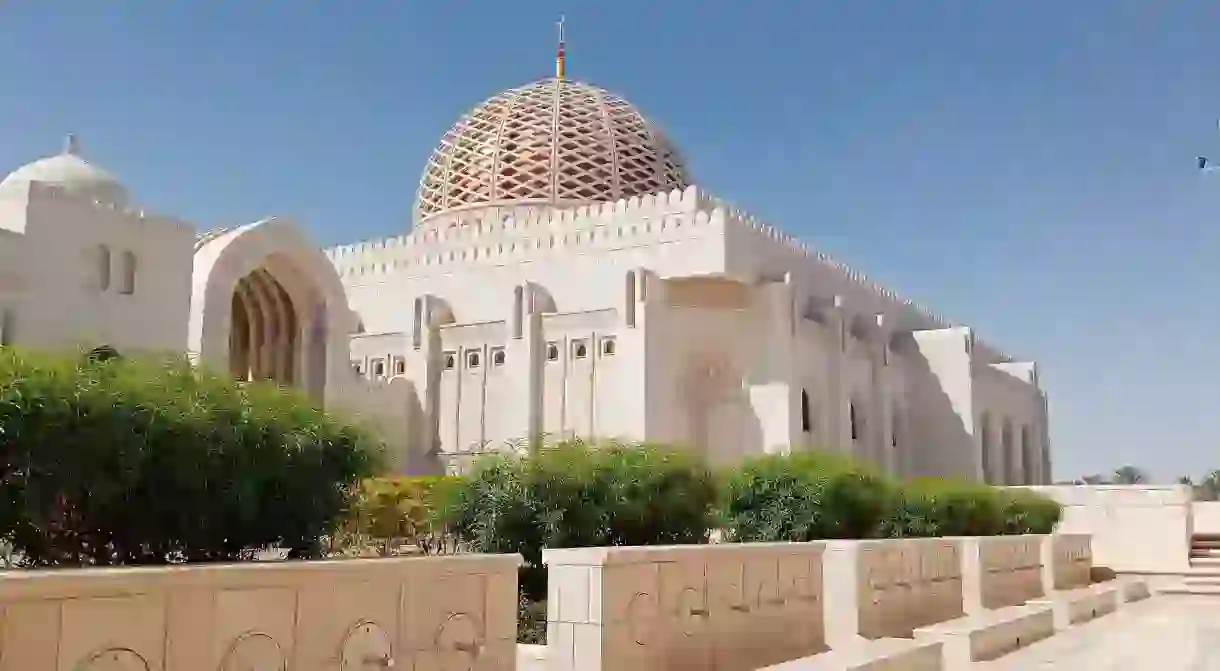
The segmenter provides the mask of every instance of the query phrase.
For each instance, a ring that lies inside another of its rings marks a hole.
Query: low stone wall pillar
[[[547,640],[547,666],[550,671],[636,671],[663,668],[713,668],[725,671],[746,671],[823,652],[822,543],[763,543],[658,547],[612,547],[544,550],[543,559],[548,568]]]
[[[1091,574],[1093,565],[1090,534],[1057,533],[1044,536],[1040,551],[1042,566],[1042,587],[1045,595],[1050,595],[1053,591],[1073,589],[1091,584]]]
[[[1018,535],[1020,536],[964,537],[958,539],[961,545],[963,600],[963,610],[966,615],[1018,604],[1043,596],[1044,565],[1043,552],[1048,536],[1040,535]]]
[[[855,541],[829,541],[823,556],[823,572],[825,603],[825,627],[827,643],[833,648],[849,646],[863,638],[910,637],[915,628],[959,617],[963,614],[963,581],[959,539],[929,538]]]

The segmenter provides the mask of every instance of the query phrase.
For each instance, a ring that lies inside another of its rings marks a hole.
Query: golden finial
[[[557,24],[558,32],[558,43],[556,57],[556,79],[563,79],[565,75],[565,53],[564,30],[564,18],[562,14]]]

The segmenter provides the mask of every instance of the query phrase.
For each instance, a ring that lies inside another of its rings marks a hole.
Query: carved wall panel
[[[1018,604],[1042,596],[1042,569],[1041,550],[1042,536],[1020,536],[985,538],[979,540],[980,590],[982,604],[985,608],[992,609]]]
[[[1091,537],[1083,534],[1053,534],[1052,557],[1055,590],[1062,590],[1089,585],[1092,566]]]
[[[583,669],[706,668],[729,671],[745,671],[823,652],[821,543],[733,544],[676,548],[598,548],[600,554],[558,550],[546,552],[551,580],[561,579],[585,591],[584,599],[558,587],[559,605],[548,601],[548,630],[558,635],[548,640],[550,658],[563,660],[557,668]],[[573,619],[572,603],[590,604],[586,619]],[[579,564],[596,554],[597,567]]]
[[[234,639],[222,657],[219,671],[287,671],[287,660],[284,649],[271,635],[257,631],[250,631],[242,634]]]
[[[109,570],[32,572],[20,581],[0,581],[0,611],[6,620],[0,671],[51,669],[64,671],[311,671],[326,669],[365,671],[395,667],[435,671],[514,671],[518,555],[468,556],[419,558]]]
[[[866,638],[909,637],[915,628],[960,616],[962,612],[962,588],[958,549],[955,543],[938,539],[898,539],[881,541],[860,541],[857,557],[858,588],[857,593],[859,634]]]
[[[135,651],[125,648],[108,648],[89,655],[72,667],[81,671],[152,671],[145,659]]]

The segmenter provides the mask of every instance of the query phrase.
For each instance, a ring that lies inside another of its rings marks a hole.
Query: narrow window
[[[546,355],[547,361],[557,361],[559,357],[559,349],[555,343],[548,343],[547,348]]]
[[[102,291],[107,291],[111,285],[111,264],[112,262],[110,249],[105,245],[99,245],[97,252],[97,269],[99,286]]]
[[[849,407],[849,416],[851,436],[852,441],[859,439],[859,432],[857,412],[855,403],[851,403]]]
[[[467,354],[467,367],[471,369],[478,368],[481,364],[480,351],[469,351]]]
[[[583,359],[587,357],[587,345],[584,340],[576,340],[573,345],[573,356],[577,359]]]
[[[394,365],[395,375],[401,375],[405,374],[405,359],[400,357],[395,359]]]
[[[495,348],[492,353],[492,361],[494,366],[500,366],[504,365],[506,358],[505,350],[502,348]]]
[[[811,419],[809,396],[807,390],[802,389],[801,394],[801,416],[802,432],[810,432],[812,424]]]
[[[358,375],[363,375],[363,367],[362,362],[358,361],[352,361],[351,363],[353,371]]]
[[[130,251],[124,251],[122,255],[122,275],[121,280],[120,293],[126,295],[133,295],[136,290],[136,285],[137,263],[135,254]]]
[[[447,352],[443,355],[444,359],[444,370],[453,370],[456,365],[456,355],[451,352]]]
[[[385,365],[383,360],[378,359],[373,362],[373,372],[375,377],[383,377],[385,373]]]
[[[614,338],[610,337],[607,337],[602,340],[602,356],[613,356],[616,351],[616,343]]]

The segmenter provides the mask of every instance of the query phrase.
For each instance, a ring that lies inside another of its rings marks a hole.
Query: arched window
[[[105,245],[99,245],[96,251],[96,254],[98,285],[101,291],[107,291],[111,285],[111,266],[112,262],[110,249]]]
[[[1033,450],[1031,429],[1029,425],[1022,425],[1020,433],[1021,459],[1023,470],[1023,479],[1022,484],[1040,484],[1035,479],[1034,475],[1035,469],[1035,456]]]
[[[1015,447],[1014,442],[1014,428],[1010,417],[1003,420],[1001,436],[1002,460],[1001,468],[1002,484],[1009,485],[1017,484]]]
[[[810,405],[809,396],[807,390],[802,389],[801,394],[801,419],[802,431],[807,433],[811,431],[812,426],[810,410]]]
[[[860,423],[855,402],[851,402],[849,409],[849,417],[851,437],[853,441],[858,440],[860,435]]]
[[[981,417],[979,423],[980,441],[980,451],[982,475],[984,483],[992,483],[992,472],[991,419],[989,413],[984,412]]]
[[[125,295],[134,295],[136,288],[137,260],[134,253],[129,250],[123,252],[122,257],[121,281],[120,292]]]

